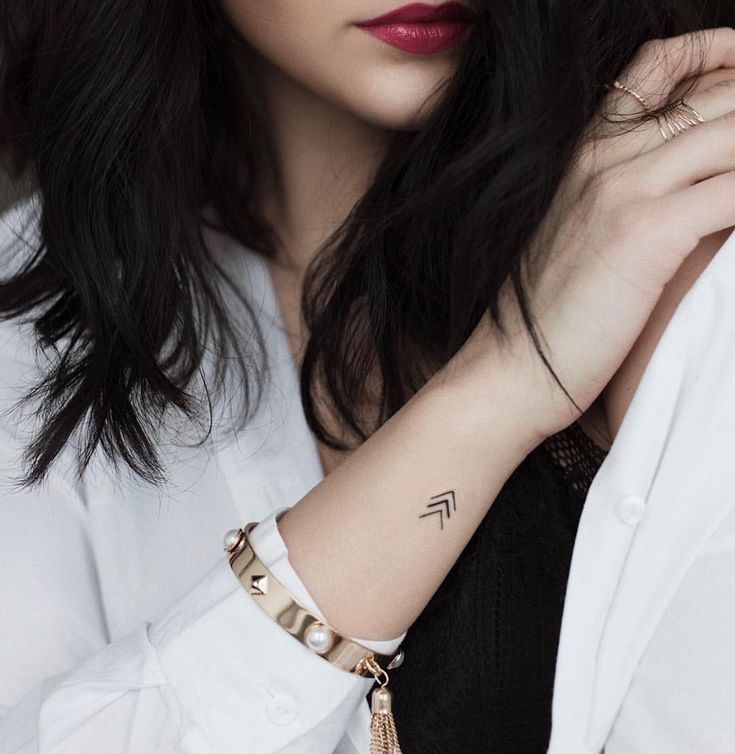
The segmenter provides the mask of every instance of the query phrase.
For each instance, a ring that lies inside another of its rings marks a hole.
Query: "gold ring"
[[[617,80],[615,80],[612,85],[612,87],[616,88],[634,97],[646,110],[650,109],[649,103],[639,94],[633,90],[623,84]]]
[[[656,118],[660,131],[664,140],[667,141],[688,129],[701,123],[705,122],[701,115],[690,105],[685,102],[681,97],[679,99],[667,106]],[[667,130],[663,129],[665,124]]]
[[[681,98],[680,98],[665,107],[660,114],[650,116],[656,120],[664,142],[668,141],[684,131],[694,126],[705,122],[699,112]],[[644,97],[615,79],[611,86],[632,96],[648,111],[652,108]]]

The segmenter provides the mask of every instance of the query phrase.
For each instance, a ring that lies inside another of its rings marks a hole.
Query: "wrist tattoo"
[[[455,494],[453,490],[449,490],[430,497],[431,502],[429,502],[426,507],[430,509],[428,512],[419,515],[419,517],[425,517],[437,514],[439,515],[440,527],[443,531],[443,523],[444,515],[449,520],[452,511],[456,511],[456,505]]]

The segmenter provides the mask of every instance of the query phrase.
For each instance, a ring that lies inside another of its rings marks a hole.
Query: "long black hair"
[[[263,255],[273,255],[279,236],[260,213],[256,200],[263,182],[276,168],[249,50],[212,0],[4,0],[0,6],[0,150],[15,181],[25,175],[40,198],[37,245],[19,269],[0,283],[0,316],[31,319],[39,345],[54,355],[25,400],[39,399],[43,425],[26,448],[23,485],[39,483],[74,434],[80,432],[79,474],[98,446],[116,463],[120,460],[153,484],[165,478],[156,444],[163,417],[171,408],[210,431],[211,403],[230,369],[241,375],[243,422],[251,411],[262,340],[242,337],[223,303],[224,291],[238,288],[208,251],[202,229],[209,226]],[[436,109],[418,130],[397,132],[374,180],[342,225],[323,246],[306,276],[302,310],[310,333],[300,374],[305,416],[316,436],[331,447],[344,448],[346,440],[331,433],[316,407],[317,389],[356,440],[363,440],[402,405],[459,348],[487,309],[500,329],[498,298],[501,286],[510,276],[530,332],[545,363],[523,286],[522,264],[529,244],[573,158],[575,149],[606,91],[645,40],[735,23],[732,8],[697,0],[481,0],[482,16]],[[368,422],[359,409],[366,401],[365,374],[376,368],[381,378],[378,413]],[[209,381],[200,379],[204,349],[223,355]]]

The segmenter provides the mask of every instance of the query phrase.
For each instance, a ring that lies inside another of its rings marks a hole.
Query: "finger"
[[[711,121],[735,109],[735,70],[705,89],[698,91],[686,98],[686,102],[693,106],[702,116],[705,121]]]
[[[635,186],[634,191],[643,197],[658,196],[680,190],[706,179],[735,169],[735,109],[714,120],[691,128],[665,143],[659,149],[654,149],[630,161],[623,169]]]
[[[655,200],[652,214],[669,219],[666,223],[672,232],[671,243],[684,254],[692,250],[702,238],[716,232],[735,226],[735,170],[717,175],[681,190]],[[658,215],[656,210],[660,210],[662,214]]]
[[[730,68],[724,67],[705,73],[700,76],[696,76],[688,80],[692,82],[691,88],[688,89],[686,96],[691,96],[695,93],[702,92],[708,90],[714,85],[726,79],[731,79],[735,78],[735,68]]]
[[[735,67],[735,29],[728,27],[718,27],[664,39],[649,40],[643,44],[618,80],[638,93],[650,108],[657,107],[668,98],[677,83],[693,78],[700,79],[718,69]],[[647,119],[634,126],[624,123],[617,127],[605,119],[641,113],[646,109],[628,93],[613,88],[603,100],[597,115],[591,122],[588,135],[577,151],[577,168],[579,175],[578,185],[582,185],[599,171],[660,145],[662,138],[656,119]],[[698,85],[696,79],[690,92],[696,92]],[[716,117],[719,111],[715,110],[708,117]],[[687,102],[695,95],[690,93]]]
[[[610,135],[590,143],[585,147],[590,153],[594,151],[595,166],[599,170],[614,167],[647,153],[665,144],[657,118],[651,117],[638,125],[614,136]],[[717,120],[735,110],[735,72],[730,71],[729,78],[723,78],[713,84],[708,89],[698,91],[685,99],[686,103],[695,109],[701,116],[706,124]],[[698,133],[698,137],[703,137],[709,130]],[[724,135],[726,142],[730,141],[728,131]],[[585,158],[590,162],[593,155],[587,154]],[[731,124],[730,128],[735,130],[735,124]],[[724,143],[720,151],[726,147]]]
[[[735,29],[728,27],[718,27],[684,34],[664,39],[649,40],[642,45],[627,68],[617,79],[646,99],[651,108],[658,107],[668,98],[676,84],[701,72],[711,71],[723,67],[735,67]],[[609,104],[622,104],[621,94],[628,100],[626,112],[640,112],[642,108],[633,97],[614,89]]]

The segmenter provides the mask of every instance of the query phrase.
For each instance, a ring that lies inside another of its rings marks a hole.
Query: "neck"
[[[263,212],[279,233],[281,243],[274,262],[300,277],[319,247],[342,222],[366,189],[384,153],[390,132],[331,104],[275,68],[269,66],[263,73],[263,88],[278,164],[280,179],[263,197]]]

